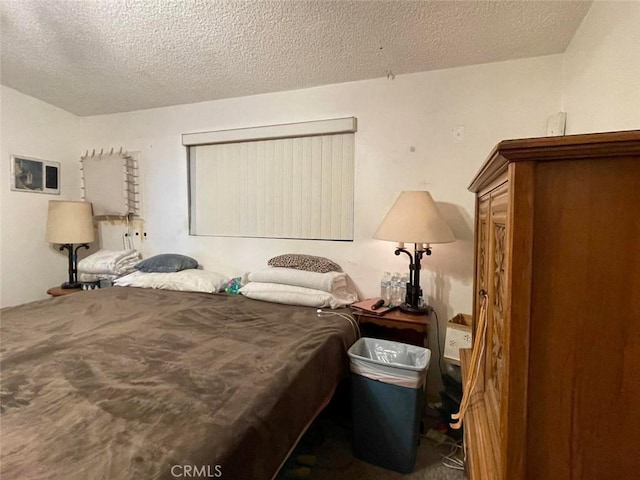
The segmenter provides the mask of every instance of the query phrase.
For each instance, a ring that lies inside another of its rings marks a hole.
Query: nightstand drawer
[[[429,319],[427,314],[408,314],[398,310],[393,310],[381,316],[360,312],[352,312],[360,325],[362,335],[374,338],[378,338],[402,342],[420,346],[424,346],[428,344],[428,337]]]

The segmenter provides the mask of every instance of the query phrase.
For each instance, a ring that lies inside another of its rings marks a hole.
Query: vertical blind
[[[205,235],[334,240],[353,240],[354,162],[354,132],[301,136],[290,138],[266,139],[203,145],[189,145],[190,207],[190,232],[194,235]]]

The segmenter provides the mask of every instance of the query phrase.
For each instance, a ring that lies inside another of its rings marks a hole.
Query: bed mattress
[[[181,477],[260,480],[272,478],[294,443],[349,368],[346,351],[356,338],[351,323],[337,316],[317,317],[315,309],[267,303],[236,296],[116,287],[68,295],[1,310],[1,479],[165,479]]]

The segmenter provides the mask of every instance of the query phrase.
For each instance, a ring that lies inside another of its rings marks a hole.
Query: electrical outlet
[[[558,112],[548,118],[547,123],[547,136],[561,136],[565,135],[566,119],[566,112]]]
[[[452,128],[452,135],[453,143],[463,143],[464,141],[464,125],[458,125]]]

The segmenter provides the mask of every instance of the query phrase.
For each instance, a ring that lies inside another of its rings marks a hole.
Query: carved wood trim
[[[548,137],[528,139],[506,140],[499,143],[492,151],[475,176],[468,188],[472,192],[476,193],[499,175],[506,170],[507,164],[511,162],[532,161],[575,160],[596,157],[609,157],[625,155],[640,155],[640,130],[632,130],[628,131],[588,134],[572,135],[560,137]]]

